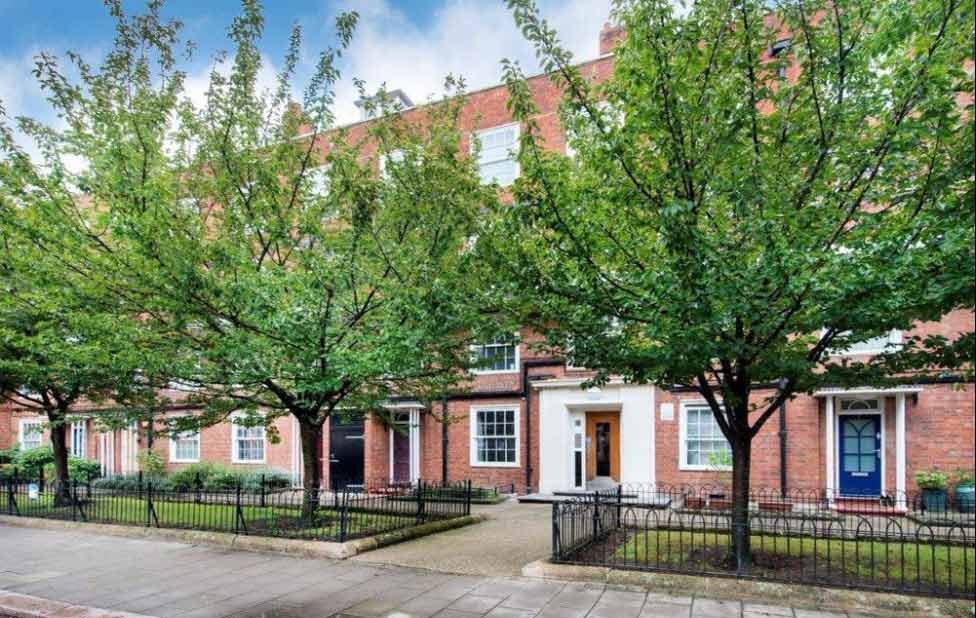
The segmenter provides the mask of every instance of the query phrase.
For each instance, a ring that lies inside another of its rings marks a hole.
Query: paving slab
[[[803,610],[772,604],[745,604],[698,595],[646,592],[644,587],[614,583],[561,581],[493,574],[471,575],[439,572],[395,565],[269,554],[173,542],[103,536],[74,530],[55,530],[0,526],[0,615],[56,618],[88,618],[138,614],[160,618],[731,618],[848,618],[844,613]],[[66,613],[18,613],[4,608],[2,599],[28,590],[43,603],[59,603],[68,608],[85,608]],[[87,613],[90,608],[100,608],[108,613]]]
[[[511,576],[519,575],[524,564],[547,557],[550,553],[551,525],[551,506],[538,504],[521,504],[512,500],[495,505],[472,505],[472,514],[488,517],[486,521],[385,547],[358,555],[353,559],[357,562],[391,564],[463,574]]]

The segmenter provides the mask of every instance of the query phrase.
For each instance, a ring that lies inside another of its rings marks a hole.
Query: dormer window
[[[478,153],[478,166],[481,179],[484,183],[496,182],[502,186],[508,186],[518,177],[519,171],[517,159],[519,128],[518,123],[514,123],[477,132],[474,137],[480,145]]]
[[[781,57],[788,53],[791,45],[791,38],[785,38],[777,41],[771,46],[769,54],[771,58],[772,58],[780,62],[777,68],[777,76],[781,79],[785,79],[786,75],[787,63],[783,61]]]

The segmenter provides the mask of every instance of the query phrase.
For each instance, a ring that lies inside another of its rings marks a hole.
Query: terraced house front
[[[707,405],[696,392],[663,384],[631,384],[613,379],[601,387],[586,386],[593,373],[537,346],[539,337],[526,330],[472,347],[471,353],[481,361],[462,390],[439,401],[422,403],[405,396],[389,403],[385,414],[327,421],[322,447],[322,471],[327,485],[336,488],[383,482],[398,484],[462,479],[539,499],[625,484],[667,486],[723,484],[726,474],[728,445]],[[948,374],[888,388],[826,388],[788,400],[755,439],[753,486],[823,492],[837,509],[864,509],[865,502],[894,500],[898,508],[907,508],[906,494],[917,490],[913,477],[920,471],[972,469],[976,440],[973,382],[959,375]],[[97,460],[104,475],[136,473],[139,453],[152,448],[172,471],[203,460],[251,470],[273,469],[301,482],[302,462],[298,423],[292,416],[275,420],[276,443],[267,439],[265,428],[226,423],[170,437],[157,428],[152,446],[146,425],[104,432],[98,425],[99,409],[90,405],[79,414],[69,431],[72,455]],[[507,186],[520,174],[515,154],[521,128],[508,109],[509,90],[500,85],[469,93],[461,118],[469,143],[480,141],[479,168],[483,179]],[[972,311],[953,311],[936,322],[916,324],[910,331],[897,331],[833,353],[836,358],[863,359],[898,346],[911,335],[942,335],[951,340],[975,328]],[[46,443],[43,420],[13,398],[0,407],[0,449],[17,444],[26,449]],[[560,90],[543,75],[528,79],[546,147],[572,153],[559,120]],[[583,76],[599,83],[614,70],[614,46],[624,35],[622,29],[607,24],[600,33],[600,56],[578,65]],[[171,415],[194,414],[192,406],[178,404],[187,394],[173,389]],[[357,139],[371,120],[364,109],[363,121],[345,127],[350,139]],[[405,93],[394,92],[407,117],[420,113]],[[771,59],[788,47],[788,36],[767,52]],[[787,67],[783,78],[795,78],[796,67]]]

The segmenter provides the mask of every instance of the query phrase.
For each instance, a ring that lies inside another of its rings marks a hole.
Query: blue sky
[[[269,81],[282,56],[292,24],[300,23],[306,36],[297,87],[301,88],[302,76],[309,73],[319,51],[334,42],[333,21],[336,13],[355,9],[361,16],[356,38],[342,65],[344,81],[337,87],[337,115],[341,121],[355,120],[353,77],[364,79],[371,90],[384,83],[390,88],[403,88],[417,103],[440,93],[444,76],[450,73],[463,75],[472,89],[499,82],[502,57],[518,59],[530,70],[536,67],[532,51],[517,31],[501,0],[265,0],[266,33],[261,47],[266,63],[265,78]],[[0,0],[0,19],[5,33],[0,38],[0,98],[11,115],[28,115],[50,121],[50,113],[30,74],[33,56],[43,49],[61,55],[67,50],[79,51],[94,64],[111,44],[113,24],[100,0]],[[195,61],[183,67],[188,72],[188,90],[202,94],[214,51],[229,48],[224,31],[240,5],[234,0],[168,0],[164,12],[185,22],[184,35],[199,46]],[[610,0],[539,0],[542,12],[559,31],[565,43],[580,59],[596,56],[599,30],[609,14]],[[124,0],[129,11],[138,11],[143,2]]]

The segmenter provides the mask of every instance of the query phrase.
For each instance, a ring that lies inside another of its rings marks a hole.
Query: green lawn
[[[933,587],[944,590],[973,592],[976,588],[976,549],[972,546],[918,545],[914,543],[815,539],[757,534],[751,536],[753,552],[756,556],[755,574],[783,579],[836,579],[838,583],[871,583],[881,585],[904,583],[910,587]],[[729,567],[722,563],[730,542],[727,534],[695,533],[683,531],[656,530],[637,533],[616,548],[611,557],[618,563],[675,568],[722,570]]]
[[[84,519],[73,506],[55,506],[52,494],[42,494],[38,500],[32,501],[20,493],[17,497],[18,512],[23,516],[63,519],[129,525],[147,525],[147,502],[144,498],[96,495],[82,503]],[[300,509],[296,506],[260,506],[244,505],[241,509],[248,532],[254,534],[326,539],[339,537],[341,516],[338,511],[321,507],[317,512],[318,527],[310,527],[300,520]],[[209,504],[153,499],[155,515],[151,525],[162,527],[234,532],[236,509],[234,504]],[[348,516],[347,531],[348,536],[359,536],[384,531],[402,522],[403,516],[392,516],[381,513],[361,513],[353,511]],[[0,492],[0,514],[8,514],[8,495]]]

